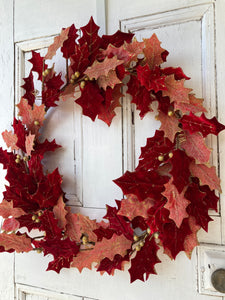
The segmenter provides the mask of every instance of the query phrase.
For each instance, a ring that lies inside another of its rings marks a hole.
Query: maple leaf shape
[[[97,270],[98,271],[102,274],[101,275],[105,272],[106,272],[110,275],[114,275],[114,273],[115,269],[122,270],[124,270],[124,267],[125,263],[129,261],[129,256],[127,253],[124,257],[120,256],[122,255],[116,254],[113,259],[114,260],[111,260],[108,258],[107,257],[102,260],[101,261]]]
[[[100,105],[104,100],[103,96],[101,95],[99,87],[94,83],[90,82],[88,82],[85,86],[82,92],[81,97],[78,98],[75,102],[79,104],[83,109],[83,114],[90,117],[92,120],[93,121],[94,121],[96,117],[100,112],[101,114],[101,109]]]
[[[128,87],[127,93],[131,95],[132,96],[132,100],[131,102],[136,104],[137,105],[137,109],[140,110],[140,117],[143,118],[147,112],[152,111],[151,107],[150,106],[151,103],[156,100],[148,90],[143,86],[141,86],[138,80],[135,76],[131,75],[130,78],[130,79],[127,85]]]
[[[196,223],[202,227],[205,231],[208,231],[208,222],[212,220],[209,216],[208,213],[209,206],[206,199],[206,193],[202,192],[200,189],[198,184],[194,182],[192,182],[188,187],[185,196],[190,202],[190,204],[187,208],[187,210],[188,214],[196,218]]]
[[[196,223],[196,219],[192,216],[190,216],[188,220],[189,220],[189,225],[192,232],[190,235],[186,236],[186,237],[184,241],[184,250],[186,254],[189,258],[191,258],[191,254],[194,248],[199,245],[199,243],[197,237],[197,233],[200,229],[201,227]]]
[[[174,109],[177,110],[181,110],[183,114],[184,113],[190,112],[194,113],[203,112],[207,112],[207,111],[203,106],[202,104],[204,100],[199,98],[196,98],[194,94],[189,94],[189,103],[179,102],[180,103],[175,102],[174,105]]]
[[[93,19],[93,17],[91,17],[88,24],[80,28],[82,32],[83,35],[82,36],[79,40],[79,42],[81,46],[85,44],[87,44],[89,53],[89,59],[91,63],[94,61],[96,56],[99,51],[102,39],[98,36],[98,31],[100,27],[96,25]]]
[[[8,148],[11,147],[11,151],[16,150],[20,149],[16,146],[18,139],[18,138],[16,134],[12,134],[14,133],[11,131],[9,131],[5,130],[2,134],[2,136]]]
[[[161,161],[158,160],[159,155],[163,155],[164,157],[164,162],[169,158],[168,153],[174,149],[174,145],[168,138],[164,137],[164,132],[162,131],[156,130],[154,137],[148,138],[147,137],[147,141],[146,146],[142,147],[141,148],[141,154],[139,158],[139,163],[136,169],[142,169],[146,171],[147,171],[152,168],[155,168],[161,164]]]
[[[9,164],[10,158],[12,155],[13,157],[13,153],[8,153],[7,150],[3,150],[1,146],[0,148],[0,163],[3,164],[3,169],[7,169]]]
[[[167,89],[168,90],[163,90],[163,96],[169,96],[171,102],[180,103],[180,102],[185,103],[189,103],[189,94],[192,90],[193,89],[186,88],[184,87],[184,83],[185,79],[180,80],[178,81],[174,79],[174,75],[170,75],[165,78],[165,85]]]
[[[122,256],[126,255],[127,251],[131,247],[132,241],[127,239],[123,234],[119,236],[115,234],[113,234],[112,238],[108,240],[108,239],[103,238],[101,242],[97,242],[92,250],[80,252],[78,254],[73,260],[71,266],[76,268],[81,272],[83,268],[86,268],[91,269],[93,261],[94,262],[99,263],[100,261],[106,257],[111,260],[113,260],[115,255],[118,254]]]
[[[192,175],[199,178],[200,179],[201,185],[207,185],[209,186],[211,190],[217,190],[221,193],[222,192],[220,184],[220,180],[216,174],[216,170],[215,166],[209,167],[203,164],[195,164],[193,161],[190,165],[190,170]]]
[[[101,75],[103,76],[100,76],[97,80],[97,82],[100,88],[104,88],[102,89],[106,90],[108,86],[109,87],[114,88],[116,85],[121,83],[120,79],[118,78],[115,70],[110,70],[107,76]]]
[[[43,154],[50,151],[53,152],[57,149],[61,147],[60,145],[56,144],[55,139],[50,142],[46,139],[43,143],[41,143],[38,141],[36,142],[34,147],[35,153],[35,155],[37,155],[41,157],[43,157]]]
[[[135,37],[132,42],[128,43],[125,40],[124,46],[125,50],[132,55],[131,59],[128,62],[128,66],[131,61],[137,61],[138,59],[138,55],[142,53],[143,53],[143,49],[145,45],[144,41],[140,42],[137,41]]]
[[[105,94],[105,101],[103,102],[101,107],[102,107],[101,111],[98,116],[98,118],[105,122],[108,126],[110,126],[113,118],[116,115],[115,110],[116,108],[121,106],[120,102],[120,98],[123,96],[124,96],[121,92],[122,83],[121,85],[117,84],[112,90],[110,87],[107,87]],[[107,103],[108,101],[109,103],[109,104]]]
[[[200,191],[205,193],[204,203],[206,203],[208,208],[208,209],[212,209],[216,211],[216,213],[218,209],[217,208],[218,203],[219,199],[219,198],[220,197],[216,196],[215,191],[211,191],[208,185],[203,185],[205,186],[199,186]],[[199,183],[199,179],[198,182],[196,183]]]
[[[48,51],[44,58],[47,59],[52,59],[52,58],[56,53],[56,52],[59,48],[63,46],[64,41],[68,39],[68,35],[70,30],[70,27],[67,27],[62,29],[60,35],[59,35],[54,38],[54,42],[48,47]]]
[[[167,254],[172,258],[170,259],[175,259],[178,253],[184,250],[184,242],[187,236],[191,234],[192,232],[189,225],[188,219],[184,219],[179,229],[173,221],[166,223],[162,222],[160,229],[159,239],[161,240],[166,254]]]
[[[146,274],[146,280],[147,280],[150,274],[156,274],[155,268],[154,265],[161,262],[157,256],[157,252],[159,248],[155,242],[154,238],[148,237],[145,239],[145,243],[141,250],[137,252],[135,257],[131,260],[131,266],[129,270],[128,270],[130,274],[131,278],[131,283],[138,279],[142,281],[144,281],[144,274]]]
[[[29,156],[31,155],[31,151],[35,150],[33,148],[34,145],[35,135],[30,133],[28,134],[30,135],[26,136],[25,145],[27,155]]]
[[[26,237],[25,235],[8,234],[4,233],[0,233],[0,245],[4,247],[6,251],[10,249],[14,249],[17,253],[24,252],[28,252],[32,250],[33,250],[33,248],[31,244],[31,239]]]
[[[90,63],[89,58],[88,60],[89,54],[88,47],[86,43],[82,45],[83,46],[77,45],[75,47],[74,53],[70,58],[71,63],[69,69],[70,73],[70,77],[73,73],[78,72],[80,73],[80,76],[82,76],[83,72],[86,70]]]
[[[62,46],[61,48],[62,54],[63,52],[63,57],[68,58],[74,54],[74,51],[76,43],[76,38],[78,37],[77,33],[77,29],[75,28],[74,24],[72,24],[69,29],[68,36],[68,38],[64,41]]]
[[[203,136],[204,137],[205,137],[209,134],[219,135],[218,134],[219,132],[225,129],[225,126],[217,121],[216,117],[214,117],[210,119],[206,118],[204,113],[199,117],[194,115],[191,111],[189,115],[184,115],[180,121],[184,130],[188,130],[191,134],[195,132],[201,132]]]
[[[111,58],[106,57],[102,62],[100,62],[96,60],[94,62],[90,67],[88,67],[84,73],[92,80],[92,79],[96,79],[96,80],[101,76],[105,76],[105,77],[109,76],[109,72],[116,69],[117,66],[122,64],[124,60],[120,60],[115,56]]]
[[[22,97],[19,104],[17,104],[17,106],[19,109],[18,115],[22,117],[22,122],[32,134],[37,134],[39,129],[43,124],[44,119],[46,114],[44,104],[38,106],[35,104],[34,103],[33,108],[28,104],[27,100]]]
[[[172,182],[176,187],[179,193],[181,193],[186,185],[188,185],[189,181],[189,178],[191,174],[189,170],[189,167],[193,159],[188,156],[187,156],[185,152],[179,149],[178,149],[174,151],[173,152],[173,156],[171,159],[172,169],[170,172],[170,173],[173,177],[173,182]]]
[[[14,132],[16,135],[18,139],[17,140],[16,146],[20,148],[22,151],[26,152],[25,143],[27,132],[21,121],[14,118],[13,126],[14,130]]]
[[[65,203],[63,199],[63,196],[61,195],[58,200],[57,204],[53,207],[53,212],[55,217],[58,221],[58,227],[65,229],[67,223],[66,216],[68,212],[65,208]]]
[[[178,191],[175,185],[172,184],[173,179],[172,177],[168,183],[164,185],[165,187],[165,191],[161,194],[167,198],[167,202],[164,207],[168,209],[170,213],[169,217],[174,221],[178,228],[181,226],[183,219],[188,217],[188,215],[186,209],[190,202],[184,196],[185,192],[185,188],[180,194]]]
[[[115,232],[115,230],[111,229],[108,227],[99,226],[99,228],[95,229],[94,232],[95,233],[97,237],[97,241],[102,241],[103,238],[110,239],[111,239],[113,235]],[[107,225],[110,226],[110,224]]]
[[[13,217],[11,218],[5,219],[2,225],[1,229],[7,232],[14,231],[15,231],[20,227],[20,223]]]
[[[40,226],[40,230],[45,231],[46,233],[46,239],[51,239],[60,238],[61,236],[61,228],[58,227],[58,220],[54,217],[54,213],[50,211],[46,210],[45,210],[43,214],[39,217],[41,225]]]
[[[166,137],[172,142],[174,142],[174,138],[177,132],[181,131],[181,128],[177,125],[179,125],[179,121],[176,117],[175,115],[170,116],[167,114],[165,114],[162,112],[160,110],[158,116],[155,118],[161,122],[160,130],[165,132],[164,133],[165,137]]]
[[[132,230],[130,222],[126,220],[123,216],[119,215],[118,212],[120,208],[120,201],[116,201],[118,205],[118,210],[117,208],[106,205],[107,210],[107,214],[103,218],[109,220],[110,226],[109,224],[109,229],[114,230],[114,231],[117,235],[121,235],[122,234],[128,239],[133,240],[133,230]]]
[[[143,66],[139,65],[136,69],[137,71],[137,75],[139,82],[140,80],[141,85],[145,86],[145,87],[148,91],[153,90],[157,93],[160,90],[165,90],[167,89],[164,82],[166,77],[165,76],[161,76],[160,69],[161,68],[157,67],[151,70],[147,64]]]
[[[156,35],[157,34],[153,34],[150,39],[144,39],[145,47],[143,50],[144,53],[146,58],[146,61],[151,69],[155,68],[154,67],[163,63],[162,54],[165,50],[166,49],[161,48],[160,44],[161,44]]]
[[[121,32],[119,29],[118,31],[111,35],[103,35],[102,38],[101,48],[104,49],[106,49],[109,44],[114,45],[112,46],[119,47],[121,46],[125,43],[123,42],[129,43],[131,42],[134,35],[133,33],[129,33]]]
[[[92,231],[98,228],[96,221],[97,220],[92,220],[87,217],[80,214],[74,214],[69,212],[66,217],[67,222],[66,229],[66,235],[73,241],[80,242],[81,237],[85,235],[87,236],[89,241],[94,242],[98,241],[97,240],[96,234]]]
[[[0,216],[1,216],[5,219],[11,216],[17,218],[15,217],[20,217],[20,216],[25,214],[25,213],[21,208],[13,207],[13,202],[11,201],[6,201],[4,198],[3,200],[0,204]]]
[[[38,80],[42,80],[42,75],[43,69],[44,71],[47,67],[48,66],[44,63],[44,59],[45,58],[41,57],[40,53],[33,51],[32,52],[32,58],[29,60],[28,61],[32,63],[33,66],[32,67],[31,71],[37,72],[38,74]]]
[[[158,198],[160,194],[164,191],[164,187],[163,185],[167,182],[169,178],[166,176],[161,176],[154,170],[152,170],[148,172],[140,170],[138,170],[134,172],[127,171],[124,175],[119,178],[115,180],[113,180],[122,190],[125,195],[130,194],[134,194],[138,197],[139,201],[142,201],[149,197],[150,198]]]
[[[168,67],[167,68],[161,69],[161,72],[166,75],[168,76],[169,75],[174,74],[174,76],[175,80],[179,80],[184,79],[189,80],[190,78],[191,77],[187,77],[183,72],[182,68],[178,67],[179,68]]]
[[[185,131],[185,141],[181,142],[181,147],[186,151],[187,155],[194,158],[197,162],[202,163],[207,163],[209,160],[211,152],[211,150],[206,146],[205,141],[205,140],[200,133],[196,132],[192,134],[191,134],[187,131]]]
[[[23,98],[27,99],[30,106],[31,104],[31,107],[34,103],[35,99],[35,92],[34,90],[33,75],[31,70],[30,73],[28,77],[27,78],[23,78],[23,79],[25,83],[21,87],[25,89],[25,95],[24,93]]]
[[[130,194],[131,195],[127,195],[127,199],[122,199],[121,202],[121,207],[118,213],[120,215],[125,216],[130,220],[134,219],[135,217],[140,216],[146,219],[147,217],[148,219],[148,214],[147,212],[148,210],[152,205],[153,200],[149,198],[148,198],[141,202],[138,199],[136,195]]]
[[[55,73],[54,73],[52,77],[47,80],[45,80],[44,88],[42,91],[42,102],[47,108],[57,106],[56,101],[59,101],[60,93],[60,88],[63,84],[64,83],[61,78],[61,73],[56,76]]]

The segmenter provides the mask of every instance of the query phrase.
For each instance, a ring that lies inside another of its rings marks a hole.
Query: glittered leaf
[[[177,132],[181,131],[181,128],[178,127],[179,123],[179,122],[175,115],[169,116],[167,113],[167,115],[160,111],[159,112],[159,113],[157,117],[156,117],[161,123],[160,130],[164,131],[165,137],[166,137],[172,142],[174,142],[174,138]]]
[[[165,187],[165,191],[161,194],[163,195],[167,198],[167,202],[164,207],[168,209],[170,213],[169,217],[174,221],[178,228],[180,227],[184,218],[188,217],[188,215],[186,209],[190,202],[184,197],[185,190],[183,190],[180,194],[178,191],[175,185],[171,184],[173,180],[172,177],[168,183],[164,185]]]
[[[64,28],[59,35],[54,38],[54,42],[48,47],[48,51],[46,55],[45,56],[45,60],[48,59],[52,59],[52,58],[56,53],[57,49],[59,49],[63,44],[65,40],[67,40],[70,28],[69,26],[68,28]]]
[[[7,218],[11,216],[15,217],[15,218],[25,214],[25,212],[20,208],[13,207],[13,202],[11,201],[7,201],[3,199],[3,200],[0,204],[0,216],[4,217],[2,218]]]
[[[192,216],[190,216],[188,220],[189,220],[189,225],[192,232],[190,235],[186,236],[185,240],[184,241],[184,250],[186,254],[189,258],[191,258],[191,254],[194,248],[199,245],[199,243],[197,237],[197,233],[200,229],[201,227],[197,224],[196,223],[196,219]]]
[[[14,133],[11,131],[9,131],[5,130],[2,134],[2,136],[8,148],[11,147],[11,151],[16,150],[18,150],[19,149],[16,144],[17,144],[18,138],[16,134],[12,134]]]
[[[158,39],[155,33],[148,39],[144,39],[145,47],[143,50],[144,53],[146,58],[146,61],[151,69],[155,68],[154,67],[163,63],[162,54],[165,50],[160,46],[161,42]]]
[[[189,94],[189,103],[183,102],[175,102],[174,105],[174,109],[177,110],[181,110],[183,114],[184,113],[191,112],[194,114],[200,112],[207,112],[207,111],[204,106],[203,108],[202,102],[203,104],[203,99],[197,98],[196,98],[194,94]]]
[[[137,72],[137,76],[139,81],[140,81],[141,85],[145,87],[148,91],[153,90],[157,93],[158,91],[167,89],[165,85],[165,76],[161,76],[161,73],[159,68],[157,67],[151,70],[147,64],[143,66],[140,66],[140,65],[136,68]]]
[[[20,226],[20,223],[13,217],[11,218],[5,219],[4,221],[1,229],[8,232],[12,231],[16,231]]]
[[[30,135],[26,136],[25,145],[27,155],[29,156],[31,155],[31,151],[35,150],[33,148],[34,145],[35,135],[30,133],[28,134]]]
[[[32,250],[33,248],[31,244],[31,239],[26,237],[25,235],[8,234],[4,233],[0,233],[0,246],[2,246],[6,249],[4,250],[14,249],[17,253],[22,252],[28,252]]]
[[[53,207],[53,212],[55,217],[58,221],[58,227],[65,229],[67,223],[66,216],[68,212],[65,208],[65,203],[63,199],[63,196],[61,195],[58,200],[57,204]]]
[[[63,57],[68,58],[74,53],[75,45],[76,45],[76,41],[75,41],[78,36],[77,34],[77,30],[74,25],[72,25],[69,27],[68,38],[63,42],[63,46],[61,48],[62,54],[63,52]]]
[[[114,273],[115,269],[122,270],[124,270],[124,266],[127,261],[129,261],[129,256],[128,254],[123,257],[121,255],[117,254],[116,254],[113,259],[114,260],[111,260],[108,258],[107,257],[102,260],[101,261],[97,270],[98,271],[102,274],[101,275],[105,272],[106,272],[110,275],[114,275]]]

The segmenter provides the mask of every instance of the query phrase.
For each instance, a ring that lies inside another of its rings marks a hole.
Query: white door
[[[224,92],[223,83],[225,59],[224,55],[225,49],[224,40],[225,24],[222,19],[225,6],[224,0],[211,1],[195,0],[142,0],[136,1],[120,0],[82,0],[46,0],[0,0],[1,7],[0,40],[1,83],[0,90],[1,107],[0,114],[0,132],[10,128],[14,111],[14,95],[16,104],[21,94],[20,86],[30,67],[28,61],[32,50],[37,50],[44,53],[54,37],[61,29],[75,23],[77,28],[86,25],[91,15],[102,29],[102,33],[112,34],[119,29],[136,33],[137,38],[150,37],[154,31],[162,42],[162,46],[170,52],[167,64],[174,67],[181,66],[186,74],[192,78],[186,86],[193,88],[198,97],[203,97],[210,116],[218,115],[221,122],[225,123],[223,99]],[[171,261],[167,256],[161,255],[162,264],[156,266],[158,276],[151,276],[146,283],[138,281],[130,285],[128,272],[116,272],[114,276],[101,275],[95,271],[85,270],[80,274],[77,269],[63,269],[59,275],[51,271],[45,272],[49,258],[36,253],[14,255],[8,254],[0,254],[0,299],[35,300],[72,299],[130,300],[143,299],[172,300],[207,299],[212,300],[223,299],[223,295],[218,293],[211,287],[210,276],[213,268],[225,267],[224,248],[219,246],[225,243],[223,205],[224,195],[221,196],[219,213],[211,213],[214,222],[209,223],[209,233],[200,232],[199,239],[202,244],[193,254],[190,262],[184,254],[179,254],[175,261]],[[153,135],[159,124],[150,112],[141,122],[137,113],[128,105],[121,111],[117,108],[117,115],[109,128],[101,121],[92,122],[87,118],[81,116],[79,107],[70,102],[57,109],[49,116],[46,130],[48,137],[53,138],[64,147],[63,153],[56,155],[47,162],[50,169],[56,163],[64,177],[64,187],[73,209],[99,219],[105,214],[105,204],[114,205],[114,199],[120,199],[122,195],[119,189],[112,183],[112,179],[119,177],[124,171],[135,167],[141,146],[145,144],[146,137]],[[225,176],[224,170],[225,160],[223,154],[225,147],[225,134],[222,133],[217,144],[217,139],[208,141],[213,148],[213,164],[217,166],[222,180],[222,187],[225,192],[224,180]],[[3,172],[1,168],[1,192],[3,189]],[[56,60],[60,63],[60,58],[56,56]]]

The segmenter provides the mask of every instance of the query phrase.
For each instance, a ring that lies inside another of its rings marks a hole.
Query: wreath
[[[49,264],[47,270],[53,270],[59,273],[62,268],[76,267],[81,272],[83,268],[91,269],[94,262],[98,272],[112,274],[116,269],[123,270],[125,263],[130,262],[131,283],[136,280],[147,280],[150,274],[156,274],[155,264],[160,263],[157,253],[160,247],[173,260],[181,250],[190,258],[193,248],[198,245],[197,234],[200,228],[208,231],[208,222],[212,220],[208,213],[209,208],[217,211],[218,197],[214,191],[221,192],[220,181],[216,174],[216,168],[209,164],[211,150],[205,145],[205,137],[209,134],[217,135],[225,126],[219,123],[215,117],[208,119],[205,115],[206,110],[202,103],[204,99],[199,99],[183,84],[189,79],[180,68],[160,67],[166,60],[168,52],[162,48],[156,34],[140,42],[133,38],[133,34],[119,31],[112,35],[98,36],[99,28],[91,18],[88,24],[78,31],[74,25],[63,29],[48,49],[47,53],[43,58],[38,52],[32,51],[32,68],[22,87],[25,92],[18,105],[19,119],[14,118],[12,131],[5,130],[2,135],[7,147],[11,148],[11,152],[0,148],[0,162],[7,171],[6,176],[8,183],[3,194],[4,198],[0,206],[0,214],[4,219],[0,235],[0,252],[24,252],[35,251],[52,255],[53,259]],[[55,140],[50,141],[41,139],[41,130],[49,108],[56,107],[58,101],[74,98],[75,102],[82,107],[83,113],[94,121],[97,117],[110,126],[116,108],[121,106],[120,100],[124,86],[128,88],[126,92],[139,111],[141,119],[152,110],[153,104],[157,103],[158,114],[156,118],[161,122],[161,126],[142,148],[138,164],[133,172],[127,171],[119,178],[113,181],[123,190],[124,198],[120,201],[116,200],[116,207],[106,206],[107,210],[104,221],[98,222],[78,213],[72,213],[70,207],[65,205],[67,200],[61,187],[62,179],[57,168],[49,174],[41,162],[46,152],[52,152],[60,147]],[[54,67],[48,67],[45,60],[50,60],[60,48],[66,65],[66,78],[62,78],[62,73],[56,74]],[[34,86],[33,73],[37,73],[38,79],[42,82],[41,105],[36,105],[38,96]],[[79,97],[75,91],[79,88],[80,92]]]

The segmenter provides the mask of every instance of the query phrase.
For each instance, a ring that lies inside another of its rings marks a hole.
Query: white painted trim
[[[100,27],[99,32],[100,35],[106,34],[106,13],[105,0],[96,0],[96,17],[97,25]]]

